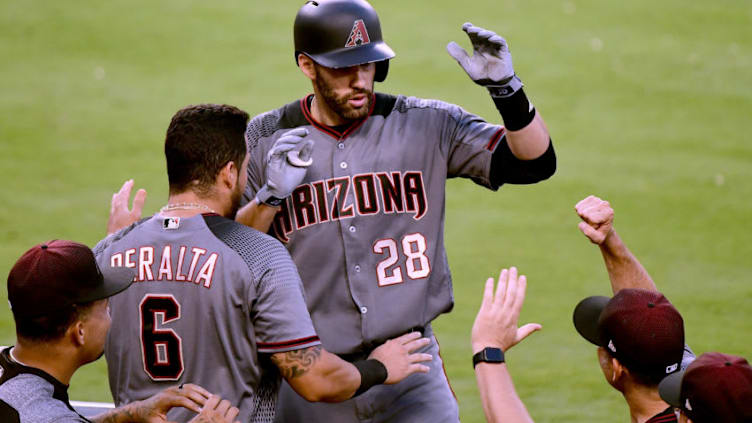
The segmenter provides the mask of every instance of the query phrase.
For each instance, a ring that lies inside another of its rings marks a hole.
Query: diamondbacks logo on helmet
[[[362,19],[359,19],[354,22],[351,32],[345,45],[345,47],[354,47],[370,43],[370,39],[365,25]]]

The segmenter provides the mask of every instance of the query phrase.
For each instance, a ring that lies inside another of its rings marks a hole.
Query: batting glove
[[[455,42],[450,42],[447,46],[448,53],[455,59],[474,82],[489,89],[492,96],[504,98],[512,95],[523,86],[521,82],[514,73],[511,54],[506,40],[494,32],[475,26],[470,23],[466,23],[461,27],[468,35],[473,46],[473,55],[469,56],[466,51]]]
[[[265,185],[257,192],[256,197],[259,202],[273,206],[280,205],[284,199],[290,195],[294,189],[302,183],[308,168],[312,163],[313,139],[304,139],[308,134],[308,130],[304,128],[297,128],[283,134],[274,144],[268,154],[267,159],[266,173],[267,177]]]

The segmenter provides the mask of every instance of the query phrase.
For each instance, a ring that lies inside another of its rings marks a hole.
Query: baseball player
[[[17,339],[14,346],[2,348],[0,352],[0,422],[7,423],[108,423],[119,422],[142,423],[165,423],[167,411],[174,407],[185,407],[198,414],[190,423],[233,423],[238,409],[199,386],[190,384],[170,387],[143,401],[136,401],[87,419],[82,412],[73,408],[68,399],[68,388],[73,375],[80,367],[102,357],[106,335],[110,327],[109,299],[130,286],[134,276],[131,269],[113,269],[108,266],[98,266],[91,249],[77,242],[62,240],[53,240],[32,247],[19,258],[9,272],[7,281],[8,299],[14,319]]]
[[[448,178],[463,177],[494,191],[505,183],[532,184],[550,177],[555,171],[555,155],[544,121],[528,99],[513,68],[508,45],[501,36],[468,23],[462,26],[474,46],[472,57],[454,42],[446,47],[474,82],[487,88],[506,126],[489,123],[457,106],[439,101],[374,93],[374,81],[384,81],[394,52],[383,40],[378,15],[365,0],[322,0],[306,2],[299,10],[294,24],[295,60],[305,76],[311,80],[314,93],[254,118],[248,125],[247,144],[252,157],[248,167],[248,187],[237,220],[265,232],[269,230],[286,245],[301,274],[312,319],[325,347],[348,360],[364,358],[379,343],[417,328],[433,340],[427,350],[434,356],[429,375],[416,375],[398,386],[377,388],[354,400],[335,405],[308,403],[285,387],[281,390],[278,418],[294,422],[302,414],[317,422],[335,418],[339,421],[458,421],[458,408],[445,376],[429,322],[453,307],[451,280],[443,239],[445,185]],[[311,160],[300,160],[298,151],[312,148]]]
[[[148,396],[170,383],[196,382],[238,406],[240,421],[264,422],[273,420],[281,374],[299,395],[310,401],[340,401],[365,392],[373,385],[398,382],[413,373],[429,371],[421,362],[431,359],[431,355],[411,352],[428,344],[416,331],[391,340],[352,364],[324,350],[306,309],[300,279],[288,252],[273,238],[226,218],[235,215],[246,181],[246,169],[249,158],[243,136],[249,115],[233,106],[200,105],[181,109],[173,118],[167,131],[165,150],[170,191],[168,203],[157,213],[103,239],[94,249],[99,262],[108,266],[132,268],[137,272],[132,286],[111,300],[113,326],[105,346],[112,394],[118,405]],[[189,413],[176,411],[171,420],[188,421]],[[301,151],[302,160],[309,153]]]
[[[651,423],[665,423],[677,421],[673,408],[659,398],[658,385],[664,377],[687,367],[695,358],[694,354],[685,343],[683,320],[676,308],[658,291],[650,275],[622,241],[613,226],[615,212],[608,202],[594,196],[589,196],[576,204],[575,209],[582,220],[578,227],[592,243],[599,246],[611,283],[614,297],[594,296],[583,299],[575,309],[573,317],[575,328],[586,339],[598,347],[599,364],[608,383],[622,394],[629,408],[632,421]]]

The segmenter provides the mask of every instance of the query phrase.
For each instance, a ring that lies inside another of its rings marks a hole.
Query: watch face
[[[503,355],[500,349],[496,348],[486,348],[485,351],[486,360],[490,362],[499,362],[503,360]]]

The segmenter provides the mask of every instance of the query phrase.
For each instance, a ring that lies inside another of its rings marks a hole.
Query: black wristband
[[[504,122],[506,129],[513,131],[519,130],[531,123],[535,115],[535,109],[530,103],[524,92],[524,89],[521,88],[512,95],[504,98],[500,97],[492,97],[496,107],[500,113]]]
[[[359,371],[361,378],[360,386],[354,394],[353,397],[357,396],[365,392],[373,386],[376,385],[381,384],[386,380],[388,375],[386,367],[380,361],[373,359],[368,359],[355,362],[353,364]]]

